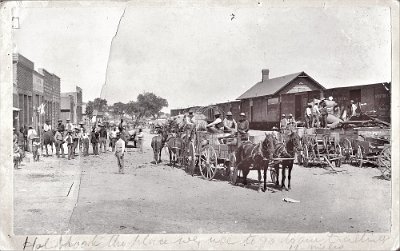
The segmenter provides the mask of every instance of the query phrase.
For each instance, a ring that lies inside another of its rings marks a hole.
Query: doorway
[[[303,119],[302,112],[303,108],[302,107],[302,96],[300,95],[295,95],[295,118],[296,120]]]

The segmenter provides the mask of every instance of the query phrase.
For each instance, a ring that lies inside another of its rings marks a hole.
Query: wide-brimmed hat
[[[292,117],[293,115],[291,113],[287,116]]]
[[[62,119],[58,119],[58,122],[62,122]]]
[[[219,115],[221,115],[219,111],[215,111],[214,114],[214,116]]]
[[[82,121],[78,123],[81,125],[83,125],[85,123]]]
[[[241,114],[240,112],[240,116],[246,116],[246,114],[242,112]]]
[[[277,131],[279,129],[275,126],[273,126],[272,129],[273,131]]]
[[[282,117],[286,117],[286,115],[284,114],[282,114]]]
[[[28,128],[32,128],[33,130],[33,126],[31,125],[30,124]]]
[[[66,121],[70,121],[70,119],[66,119]]]
[[[228,111],[226,115],[228,116],[232,116],[232,112],[229,111],[229,113]]]
[[[50,122],[50,119],[46,119],[45,122]]]

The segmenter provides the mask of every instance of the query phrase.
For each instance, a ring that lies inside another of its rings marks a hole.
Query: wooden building
[[[304,72],[295,73],[275,78],[269,78],[269,70],[265,68],[262,72],[262,80],[257,83],[236,99],[240,101],[240,110],[246,114],[249,121],[251,129],[268,130],[275,126],[279,125],[281,114],[287,114],[291,113],[297,119],[302,119],[305,107],[307,103],[315,98],[319,98],[323,95],[324,87]]]

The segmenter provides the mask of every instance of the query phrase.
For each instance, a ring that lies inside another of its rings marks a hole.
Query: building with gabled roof
[[[265,68],[262,72],[262,80],[254,85],[236,99],[241,101],[240,110],[246,114],[252,128],[257,129],[265,129],[279,124],[281,114],[284,113],[286,114],[291,113],[296,118],[302,118],[307,103],[314,98],[320,98],[325,88],[318,82],[303,71],[274,78],[269,78],[269,70]]]

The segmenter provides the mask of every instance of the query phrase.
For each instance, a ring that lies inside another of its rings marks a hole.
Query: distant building
[[[76,124],[77,124],[76,121],[75,106],[74,97],[68,93],[61,93],[61,99],[60,120],[61,118],[64,122],[68,119],[70,119],[71,123]]]
[[[69,92],[61,93],[61,95],[65,97],[70,96],[73,98],[73,106],[71,111],[69,111],[72,115],[73,113],[73,119],[71,116],[71,123],[78,124],[82,121],[83,109],[82,94],[82,90],[81,88],[77,86],[75,92]],[[63,110],[68,109],[64,106],[60,109]]]
[[[45,111],[45,120],[50,120],[51,126],[55,127],[60,116],[60,78],[56,75],[51,73],[46,70],[41,68],[42,69],[38,69],[38,72],[43,75],[44,82],[43,87]]]

